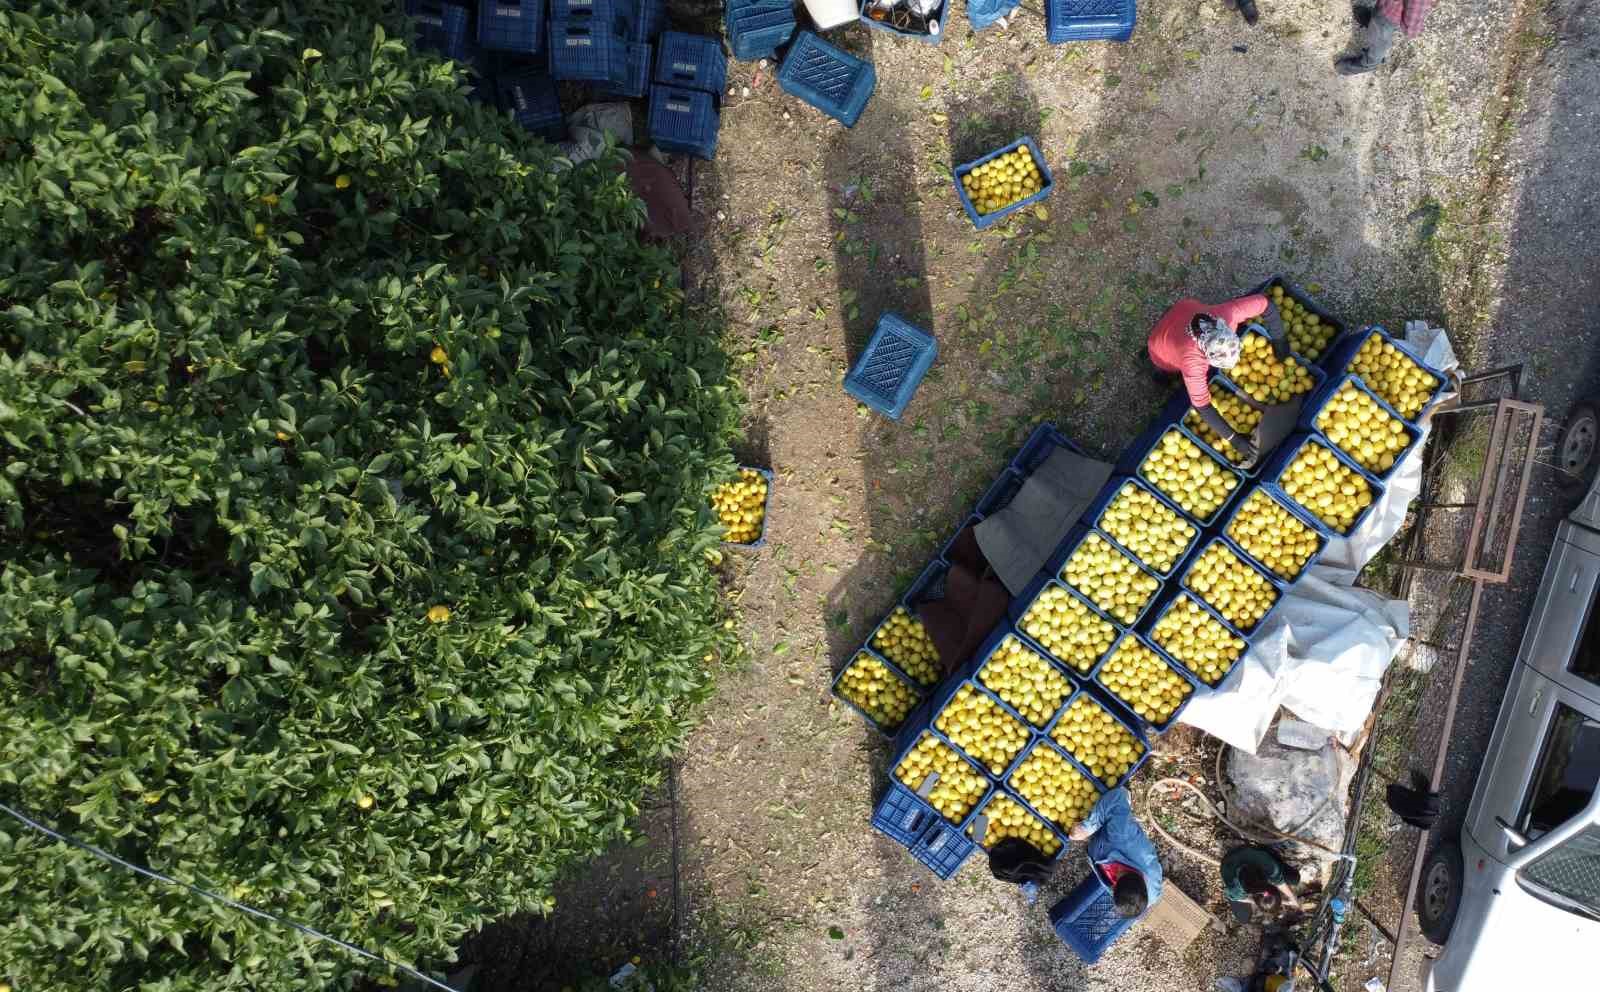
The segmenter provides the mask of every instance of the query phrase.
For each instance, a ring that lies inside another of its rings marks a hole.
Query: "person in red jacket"
[[[1338,59],[1336,69],[1342,75],[1354,75],[1372,71],[1386,62],[1402,32],[1407,37],[1414,37],[1422,31],[1424,21],[1435,0],[1376,0],[1375,7],[1370,0],[1356,3],[1354,16],[1358,24],[1357,43],[1360,47],[1356,54]]]
[[[1255,294],[1220,304],[1208,305],[1194,299],[1179,300],[1159,319],[1149,335],[1147,349],[1150,360],[1161,372],[1181,375],[1191,406],[1217,435],[1230,444],[1250,463],[1258,456],[1253,439],[1239,434],[1217,412],[1210,401],[1209,378],[1213,367],[1226,371],[1238,362],[1241,350],[1238,327],[1268,312],[1269,302],[1265,295]],[[1281,338],[1272,334],[1275,346]]]

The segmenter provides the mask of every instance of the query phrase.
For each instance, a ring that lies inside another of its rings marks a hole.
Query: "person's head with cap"
[[[1242,867],[1239,873],[1239,883],[1245,890],[1249,900],[1231,902],[1231,908],[1236,919],[1243,923],[1251,918],[1253,908],[1269,916],[1275,914],[1282,907],[1282,896],[1268,881],[1264,873],[1252,865]]]
[[[1206,313],[1196,314],[1191,321],[1189,330],[1209,363],[1213,367],[1224,370],[1232,369],[1240,359],[1241,349],[1239,336],[1225,321]]]
[[[1148,891],[1142,875],[1135,871],[1130,870],[1119,877],[1113,888],[1113,900],[1116,913],[1125,918],[1134,918],[1142,915],[1148,907]]]

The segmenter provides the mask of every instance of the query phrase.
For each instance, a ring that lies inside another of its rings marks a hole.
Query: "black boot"
[[[1254,0],[1237,0],[1238,8],[1241,14],[1248,25],[1254,26],[1258,23],[1259,17],[1259,11]]]

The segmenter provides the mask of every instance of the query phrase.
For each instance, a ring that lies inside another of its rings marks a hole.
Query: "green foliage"
[[[468,99],[460,69],[410,51],[393,3],[191,1],[156,5],[54,0],[0,13],[0,795],[126,857],[406,960],[438,963],[465,933],[495,916],[548,907],[551,881],[565,864],[616,841],[707,686],[706,660],[727,648],[706,552],[717,545],[704,498],[708,483],[732,470],[725,446],[737,406],[716,336],[683,310],[672,258],[636,239],[643,209],[611,161],[552,174],[553,150]],[[350,987],[362,969],[342,953],[122,872],[0,820],[0,975],[20,990],[305,990]]]

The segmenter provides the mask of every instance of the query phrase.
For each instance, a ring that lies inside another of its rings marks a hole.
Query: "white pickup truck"
[[[1580,505],[1561,522],[1458,842],[1439,845],[1424,866],[1417,907],[1424,934],[1445,948],[1424,974],[1426,992],[1526,992],[1600,987],[1600,684],[1600,478],[1588,487]],[[1598,426],[1593,408],[1581,404],[1569,421],[1562,452],[1590,468]],[[1587,447],[1579,460],[1570,449],[1588,431]]]

